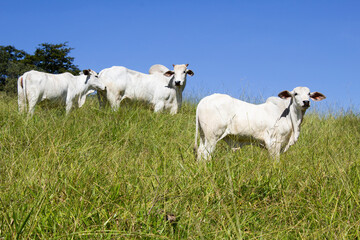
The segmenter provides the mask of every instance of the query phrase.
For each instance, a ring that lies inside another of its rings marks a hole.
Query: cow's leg
[[[28,103],[28,115],[32,116],[33,115],[35,110],[35,106],[38,102],[38,99],[33,97],[32,99],[31,97],[27,100],[29,100]]]
[[[159,101],[161,102],[156,103],[154,107],[154,112],[161,112],[164,108],[165,105],[163,101]]]
[[[42,98],[42,94],[41,94],[38,92],[29,92],[26,97],[28,101],[28,115],[32,116],[34,113],[36,104],[40,102]]]
[[[211,154],[214,150],[217,142],[215,139],[211,138],[210,139],[206,138],[203,147],[204,145],[203,150],[203,155],[205,160],[210,160],[211,158]]]
[[[111,108],[113,111],[117,111],[119,108],[121,100],[122,100],[122,96],[113,92],[108,90],[107,93],[107,100],[109,101]]]
[[[199,122],[195,123],[200,125],[197,125],[197,131],[195,135],[195,144],[194,148],[196,151],[196,155],[197,161],[200,161],[202,158],[204,153],[205,145],[204,147],[205,142],[205,138],[204,133],[200,124],[198,123]],[[198,142],[197,135],[199,132],[200,139],[200,143],[198,147],[197,146],[197,140]]]
[[[121,102],[125,99],[129,97],[125,95],[121,96],[123,97],[120,96],[115,98],[115,101],[113,101],[112,108],[113,111],[117,111],[119,109]]]
[[[24,78],[22,75],[18,80],[17,84],[18,96],[18,109],[20,113],[21,113],[25,112],[26,104],[26,96],[24,90]]]
[[[201,132],[200,134],[200,142],[199,146],[197,150],[197,159],[199,162],[202,158],[205,150],[205,145],[204,136],[201,135]]]
[[[273,158],[277,161],[275,162],[279,162],[280,160],[280,152],[281,146],[280,144],[278,145],[273,149],[270,150],[272,151],[269,151],[272,158]]]
[[[173,105],[175,106],[171,107],[170,112],[171,115],[173,115],[177,114],[178,110],[178,106],[177,105]]]
[[[120,101],[116,101],[112,103],[111,106],[112,111],[117,111],[118,110],[120,105]]]
[[[206,140],[204,142],[204,139],[200,138],[200,142],[197,153],[197,160],[200,161],[204,159],[205,160],[210,160],[211,158],[210,154],[212,153],[215,148],[216,144],[216,142],[210,142]]]
[[[267,139],[269,140],[265,141],[265,145],[268,150],[271,157],[278,161],[280,160],[281,142],[276,140],[277,139]]]
[[[66,115],[68,115],[69,114],[71,110],[73,105],[73,101],[71,100],[67,100],[66,103]]]
[[[22,89],[18,91],[18,109],[20,113],[21,113],[25,112],[26,102],[26,95],[25,97],[24,93]]]

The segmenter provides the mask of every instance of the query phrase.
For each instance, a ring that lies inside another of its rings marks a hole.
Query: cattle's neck
[[[293,131],[293,143],[295,143],[298,139],[300,132],[301,124],[303,120],[306,110],[300,109],[296,107],[293,101],[293,99],[290,100],[289,110],[289,114],[292,125]]]
[[[90,85],[89,87],[88,81],[90,80],[90,76],[85,75],[85,81],[80,81],[78,82],[83,83],[83,88],[84,92],[88,92],[86,91],[90,90]],[[83,80],[82,78],[81,80]]]
[[[176,90],[176,98],[178,109],[180,109],[182,104],[182,95],[183,87],[182,89]]]

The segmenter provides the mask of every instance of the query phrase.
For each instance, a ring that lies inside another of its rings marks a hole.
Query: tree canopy
[[[78,68],[74,63],[74,58],[69,56],[69,54],[73,48],[68,47],[67,42],[58,44],[41,43],[35,51],[33,55],[31,55],[22,50],[18,50],[13,46],[0,46],[0,91],[3,91],[7,93],[16,93],[18,77],[27,71],[34,69],[35,70],[56,74],[65,72],[69,72],[73,74],[78,74],[80,70]]]

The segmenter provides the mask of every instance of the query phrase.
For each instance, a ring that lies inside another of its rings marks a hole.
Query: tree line
[[[25,51],[16,49],[14,46],[0,46],[0,91],[9,94],[13,94],[17,93],[17,78],[29,70],[35,70],[57,74],[67,72],[77,75],[80,71],[77,65],[74,65],[74,58],[69,56],[69,54],[73,48],[69,47],[67,42],[58,44],[40,43],[33,54],[29,54]]]

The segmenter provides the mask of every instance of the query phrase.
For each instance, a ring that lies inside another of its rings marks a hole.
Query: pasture
[[[156,114],[148,107],[139,102],[123,104],[116,113],[109,109],[99,110],[97,100],[89,97],[83,108],[74,110],[66,117],[64,109],[37,107],[33,118],[27,118],[17,113],[17,99],[0,95],[0,239],[114,239],[119,238],[172,239],[354,239],[360,236],[360,116],[352,113],[332,114],[322,116],[310,111],[306,114],[298,142],[282,155],[279,164],[269,158],[268,151],[254,146],[248,146],[236,152],[230,151],[224,143],[218,144],[212,160],[208,162],[196,162],[193,153],[196,105],[185,102],[179,113],[173,116],[167,113]]]

